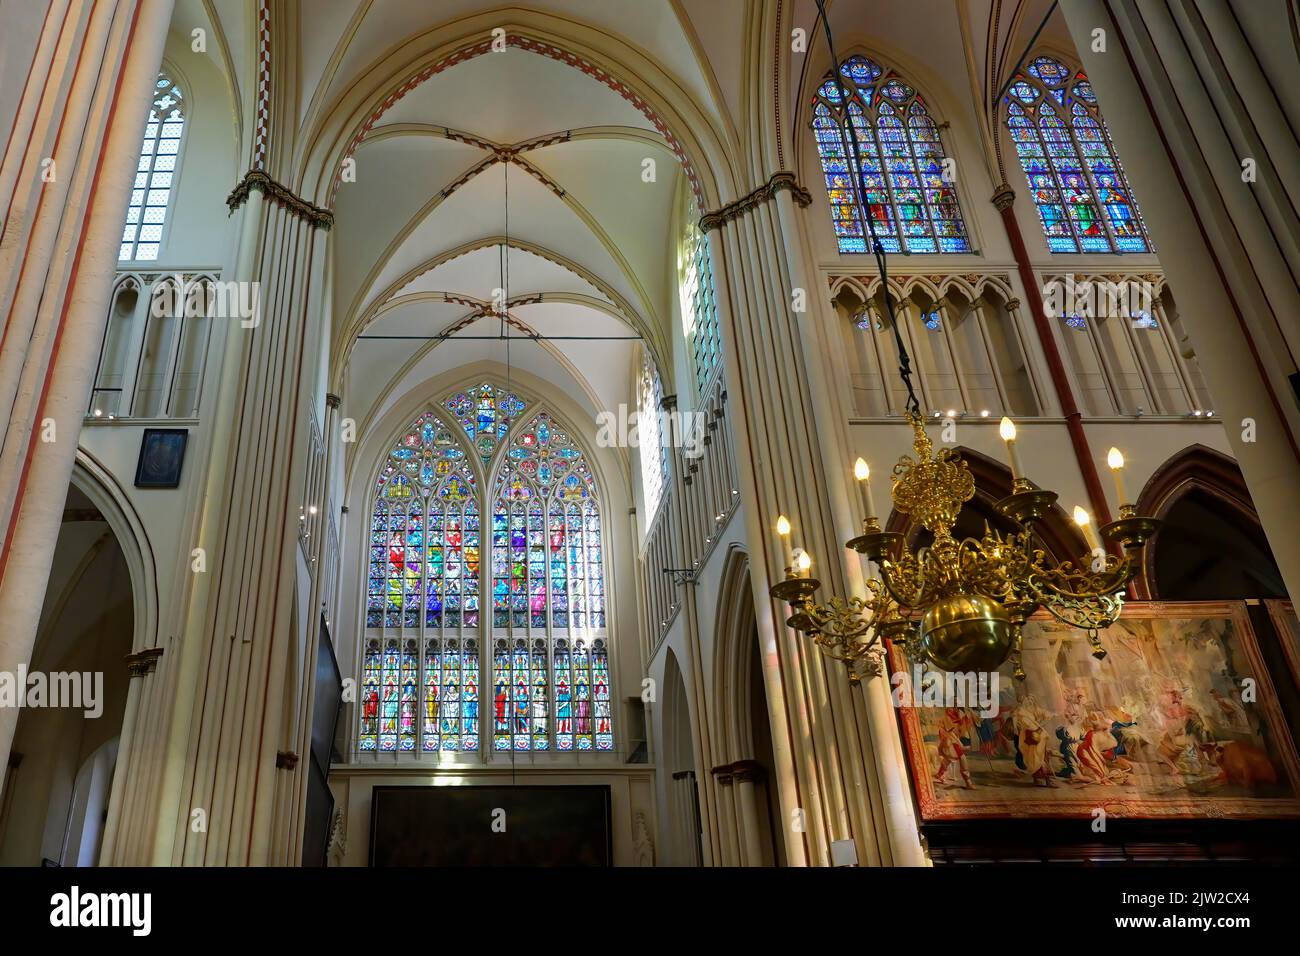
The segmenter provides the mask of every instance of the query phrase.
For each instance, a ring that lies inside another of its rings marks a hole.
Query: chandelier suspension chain
[[[878,236],[876,221],[870,216],[861,182],[861,150],[851,112],[849,96],[842,77],[840,63],[836,53],[831,29],[825,8],[825,0],[816,0],[832,63],[832,71],[844,113],[844,123],[837,124],[854,197],[861,212],[864,226],[870,230],[873,255],[881,278],[883,295],[898,355],[898,372],[907,392],[907,408],[909,415],[919,418],[921,413],[920,404],[911,382],[911,360],[902,337],[889,288],[886,255]],[[849,132],[845,139],[845,126]]]

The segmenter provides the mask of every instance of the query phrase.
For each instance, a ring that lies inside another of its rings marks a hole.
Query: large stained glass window
[[[813,130],[826,182],[840,253],[869,253],[873,235],[886,252],[935,253],[968,253],[972,252],[938,128],[919,93],[895,73],[858,54],[840,64],[841,80],[848,99],[844,102],[834,76],[828,75],[812,100]],[[860,185],[870,219],[866,220],[854,194],[851,152],[854,143],[847,128],[851,121],[861,155]]]
[[[1083,71],[1073,71],[1052,57],[1040,56],[1012,81],[1006,98],[1008,127],[1038,211],[1050,251],[1062,253],[1099,252],[1150,252],[1152,247],[1089,81]]]
[[[595,483],[583,453],[547,412],[540,412],[514,434],[497,475],[493,517],[493,624],[494,750],[609,750],[613,748],[604,635],[606,626],[601,521]],[[606,675],[601,699],[596,691],[590,663],[581,671],[573,661],[573,647],[600,661]],[[580,731],[573,719],[580,700],[588,718]],[[578,698],[578,676],[586,696]],[[603,713],[602,729],[598,729],[597,710]]]
[[[581,449],[546,411],[523,421],[524,401],[489,384],[454,394],[436,409],[421,414],[389,452],[377,479],[371,532],[366,615],[361,667],[360,750],[376,752],[468,753],[480,749],[481,653],[490,653],[489,712],[493,751],[613,750],[601,517],[595,480]],[[479,586],[490,588],[490,614],[480,617]],[[450,411],[465,433],[463,441],[441,416]],[[476,451],[485,460],[481,470],[472,460]],[[485,566],[480,565],[480,545],[486,544]]]
[[[184,96],[179,86],[166,73],[160,73],[156,81],[153,100],[145,129],[133,188],[130,198],[119,250],[119,261],[155,261],[159,256],[164,226],[173,190],[185,121]]]

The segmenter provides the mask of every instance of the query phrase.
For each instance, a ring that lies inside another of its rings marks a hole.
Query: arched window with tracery
[[[606,605],[601,516],[596,486],[583,452],[547,412],[540,412],[513,435],[497,474],[493,519],[493,746],[495,750],[548,750],[594,750],[612,750],[612,710],[606,642]]]
[[[391,450],[378,478],[371,527],[363,672],[362,715],[359,744],[362,751],[470,751],[478,749],[480,512],[475,474],[448,427],[430,411],[419,416]]]
[[[936,122],[920,94],[898,74],[858,54],[840,64],[841,80],[848,99],[845,103],[835,78],[829,73],[812,100],[813,129],[826,183],[840,253],[871,252],[870,238],[874,235],[887,253],[971,253],[971,247]],[[861,154],[860,184],[871,220],[867,222],[854,194],[849,152],[854,146],[847,127],[851,120]]]
[[[1006,98],[1008,127],[1027,180],[1051,251],[1061,253],[1101,252],[1140,253],[1152,251],[1149,239],[1087,75],[1049,56],[1039,56],[1012,80]]]
[[[614,750],[601,507],[596,482],[582,450],[548,411],[534,411],[515,393],[487,383],[455,393],[417,418],[391,448],[378,474],[370,530],[365,624],[361,661],[362,698],[358,749],[363,752],[448,753],[477,751],[490,728],[492,751]],[[488,727],[479,726],[482,673],[490,673]],[[481,589],[490,589],[490,614],[480,614]]]
[[[119,251],[119,261],[155,261],[159,255],[165,222],[172,197],[186,117],[184,95],[178,84],[164,72],[158,75],[151,107],[145,129],[134,183],[130,198]]]

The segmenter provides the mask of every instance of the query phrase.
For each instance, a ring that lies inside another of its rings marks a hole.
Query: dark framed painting
[[[1087,635],[1040,612],[1025,625],[1023,641],[1024,681],[1016,681],[1008,663],[977,706],[948,706],[949,700],[898,709],[909,766],[922,817],[926,820],[1096,817],[1100,808],[1109,816],[1141,819],[1268,818],[1300,816],[1300,759],[1242,602],[1153,602],[1127,605],[1120,620],[1100,634],[1106,658],[1093,659]],[[910,683],[913,669],[900,648],[890,646],[891,671]]]
[[[135,486],[141,488],[175,488],[179,485],[188,437],[188,429],[144,428],[135,481]]]

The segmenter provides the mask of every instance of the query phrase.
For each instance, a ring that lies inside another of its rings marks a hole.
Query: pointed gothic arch
[[[1150,514],[1166,523],[1143,553],[1142,582],[1144,594],[1159,600],[1201,600],[1287,597],[1285,588],[1240,468],[1230,457],[1198,443],[1184,448],[1156,469],[1143,488],[1136,504],[1140,514]]]

